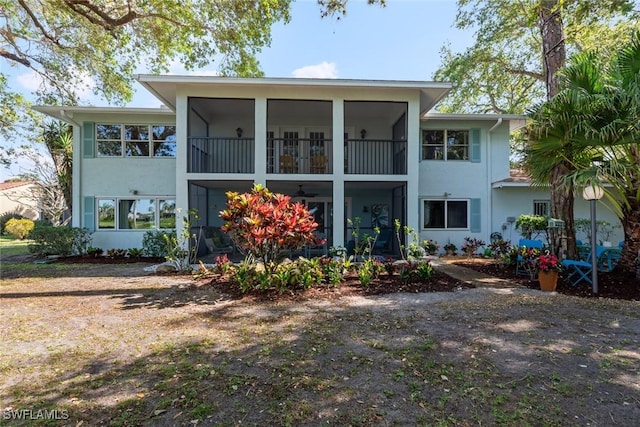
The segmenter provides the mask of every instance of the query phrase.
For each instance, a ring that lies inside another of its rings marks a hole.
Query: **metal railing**
[[[255,157],[255,142],[253,138],[219,138],[197,137],[188,137],[188,156],[187,171],[190,173],[254,173],[255,167],[254,159]]]
[[[351,139],[345,141],[345,173],[350,174],[376,174],[399,175],[407,173],[407,164],[406,141],[383,140],[361,139]]]
[[[267,173],[286,174],[331,174],[333,170],[332,141],[328,139],[320,139],[298,138],[294,139],[282,138],[271,138],[267,140]]]

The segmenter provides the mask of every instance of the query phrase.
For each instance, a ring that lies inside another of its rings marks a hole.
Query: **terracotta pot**
[[[544,291],[555,291],[556,289],[558,277],[558,271],[538,271],[538,277],[540,285],[540,289]]]

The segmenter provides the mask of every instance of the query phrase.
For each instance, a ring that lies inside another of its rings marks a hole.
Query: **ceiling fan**
[[[308,193],[304,191],[303,192],[302,185],[298,185],[299,188],[298,191],[292,194],[291,193],[291,197],[302,197],[300,198],[309,197],[313,197],[317,196],[317,193]]]

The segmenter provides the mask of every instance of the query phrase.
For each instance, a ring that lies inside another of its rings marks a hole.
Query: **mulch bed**
[[[557,292],[563,294],[591,298],[598,297],[640,301],[640,279],[637,279],[634,274],[624,273],[615,271],[607,273],[598,273],[598,293],[594,295],[590,284],[584,282],[574,287],[560,276],[558,283]],[[451,263],[457,265],[469,268],[482,273],[516,282],[533,289],[539,289],[538,280],[532,281],[526,276],[516,276],[514,269],[508,268],[506,269],[490,260],[482,259],[470,260],[451,261]]]

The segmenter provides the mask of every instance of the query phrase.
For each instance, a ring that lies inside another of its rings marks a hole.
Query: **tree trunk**
[[[577,259],[577,248],[575,236],[574,207],[574,187],[572,183],[570,186],[565,186],[563,178],[568,172],[567,166],[563,163],[555,166],[552,171],[552,175],[550,180],[551,214],[551,218],[558,218],[564,221],[566,237],[566,257],[570,259]],[[561,246],[560,236],[557,236],[558,232],[551,235],[553,249],[556,248],[555,256],[561,256],[559,249]]]
[[[558,0],[541,0],[541,7],[539,25],[542,39],[543,59],[543,72],[545,79],[547,95],[547,100],[552,98],[558,93],[557,71],[561,68],[565,66],[566,58],[566,53],[561,12],[558,4]]]
[[[629,205],[623,208],[621,222],[624,233],[624,244],[618,266],[618,268],[625,272],[632,273],[636,272],[636,261],[640,255],[640,200],[636,199],[636,194],[627,194]]]
[[[558,0],[540,0],[540,14],[539,25],[542,41],[543,72],[546,86],[547,100],[553,98],[558,92],[557,72],[566,64],[566,53],[561,10],[558,4]],[[567,241],[567,257],[576,259],[577,254],[574,220],[574,196],[573,185],[566,188],[562,181],[562,177],[567,174],[570,169],[564,164],[559,164],[553,168],[550,179],[551,214],[553,218],[558,218],[564,221]],[[556,232],[552,234],[552,244],[554,248],[560,248],[560,239]]]

